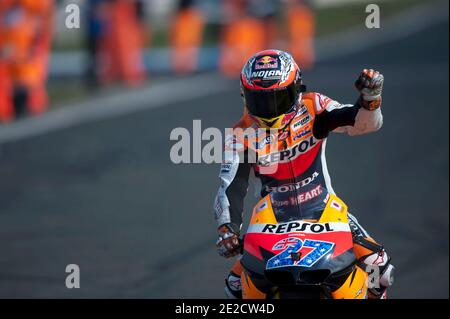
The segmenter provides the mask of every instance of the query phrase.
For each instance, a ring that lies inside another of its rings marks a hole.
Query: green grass
[[[82,84],[80,80],[74,80],[54,81],[50,80],[47,86],[49,98],[51,102],[52,107],[59,105],[62,103],[66,103],[74,101],[79,101],[87,98],[90,96],[90,92],[86,86]]]

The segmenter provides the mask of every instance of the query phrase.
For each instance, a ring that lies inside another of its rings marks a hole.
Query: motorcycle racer
[[[326,162],[325,152],[327,137],[330,132],[345,133],[351,136],[361,135],[376,131],[382,127],[381,98],[384,79],[383,75],[374,70],[365,69],[356,80],[355,85],[360,94],[355,104],[341,104],[320,93],[307,92],[302,80],[302,72],[290,54],[277,50],[266,50],[258,53],[248,60],[241,72],[241,92],[244,102],[244,115],[234,127],[236,129],[262,129],[267,133],[245,138],[235,135],[226,137],[224,159],[219,175],[221,182],[214,204],[215,216],[218,226],[217,248],[220,255],[227,258],[239,255],[241,251],[240,239],[242,223],[243,205],[249,183],[250,170],[253,169],[255,176],[261,183],[261,197],[273,192],[282,192],[286,190],[295,190],[308,201],[320,200],[318,187],[323,187],[330,193],[334,194]],[[356,218],[349,214],[349,223],[352,230],[355,254],[360,263],[379,267],[380,283],[379,287],[370,289],[370,298],[385,298],[387,288],[392,284],[394,268],[383,246],[376,242],[359,224]],[[226,280],[225,291],[230,298],[241,298],[241,284],[240,277],[242,268],[238,259]],[[249,161],[252,153],[256,154],[257,161]]]

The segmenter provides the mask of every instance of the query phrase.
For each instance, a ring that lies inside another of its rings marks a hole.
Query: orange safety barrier
[[[221,54],[219,62],[219,68],[224,75],[231,77],[235,77],[239,75],[243,66],[250,57],[257,52],[264,50],[265,40],[265,31],[263,22],[258,19],[251,17],[243,17],[232,22],[228,25],[225,28],[221,45]]]
[[[144,31],[138,20],[137,13],[137,7],[135,1],[121,0],[106,2],[103,6],[106,27],[99,43],[99,51],[98,60],[100,82],[103,84],[108,84],[115,81],[120,80],[131,86],[135,86],[139,85],[145,80],[146,76],[145,68],[142,53],[144,38]]]
[[[308,69],[313,67],[315,62],[314,40],[315,32],[315,19],[313,11],[305,5],[301,4],[294,4],[292,5],[287,5],[286,12],[287,10],[287,21],[289,34],[288,39],[288,50],[300,66],[304,69]]]
[[[183,9],[177,13],[172,22],[170,36],[170,40],[172,48],[171,57],[172,66],[175,72],[179,74],[187,74],[196,70],[198,65],[198,58],[199,50],[202,40],[204,28],[204,20],[202,12],[198,9],[193,7]]]
[[[12,120],[14,116],[14,109],[12,103],[12,87],[8,70],[6,64],[0,61],[0,123],[4,122],[8,122]]]

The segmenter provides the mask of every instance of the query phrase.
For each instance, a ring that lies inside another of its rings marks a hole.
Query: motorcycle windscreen
[[[319,220],[325,208],[329,196],[327,190],[319,184],[311,184],[299,189],[291,189],[280,187],[276,192],[272,192],[270,195],[272,207],[276,218],[279,223],[301,220]]]

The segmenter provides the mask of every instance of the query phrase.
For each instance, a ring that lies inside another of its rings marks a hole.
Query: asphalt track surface
[[[216,228],[211,207],[218,183],[218,164],[173,165],[169,159],[169,134],[174,127],[192,128],[192,119],[202,119],[202,126],[224,128],[233,124],[241,114],[242,109],[237,82],[226,81],[227,89],[222,93],[116,118],[88,124],[2,145],[0,155],[0,297],[51,298],[223,298],[223,279],[232,262],[219,257],[215,252]],[[353,102],[357,95],[351,84],[362,67],[373,66],[381,70],[386,76],[383,111],[386,119],[382,130],[375,134],[359,137],[334,135],[329,138],[327,157],[335,189],[369,232],[387,247],[397,268],[395,285],[390,292],[391,298],[448,298],[448,178],[449,174],[448,157],[448,21],[396,42],[383,45],[357,54],[323,62],[304,76],[310,89],[322,92],[340,101]],[[65,266],[72,263],[79,264],[81,271],[81,288],[68,290],[65,286]],[[249,210],[254,199],[249,198],[246,206]]]

